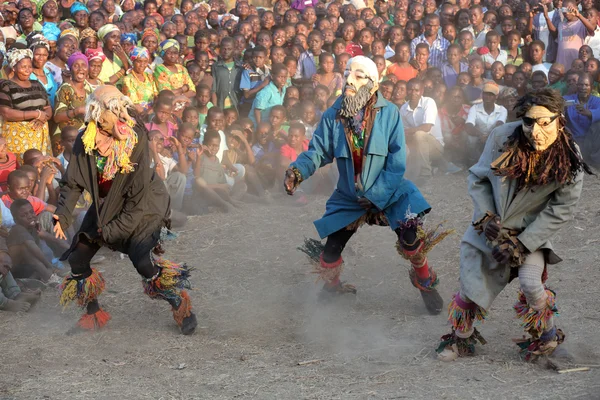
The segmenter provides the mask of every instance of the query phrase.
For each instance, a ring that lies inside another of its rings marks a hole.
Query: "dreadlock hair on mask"
[[[556,90],[545,88],[528,93],[519,99],[515,107],[517,118],[523,118],[531,108],[535,106],[544,107],[552,113],[557,114],[557,138],[547,149],[537,151],[523,130],[523,125],[519,125],[505,143],[502,149],[503,153],[499,158],[492,163],[492,168],[497,176],[504,176],[518,181],[518,188],[540,186],[555,182],[562,184],[572,184],[578,174],[582,171],[590,174],[594,174],[584,161],[570,131],[566,126],[566,120],[564,114],[564,99]]]
[[[101,117],[103,112],[110,111],[119,117],[123,117],[123,112],[127,112],[135,108],[132,101],[127,96],[123,95],[105,100],[95,97],[93,92],[88,98],[86,104],[85,122],[98,121]]]

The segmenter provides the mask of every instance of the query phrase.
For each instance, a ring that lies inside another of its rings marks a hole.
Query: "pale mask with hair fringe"
[[[128,113],[127,108],[134,106],[129,98],[125,96],[114,86],[105,85],[98,88],[89,96],[86,105],[86,111],[85,120],[87,123],[94,121],[97,125],[101,133],[107,136],[111,136],[118,140],[124,140],[132,134],[132,129],[135,124],[135,120]]]
[[[539,152],[546,150],[557,140],[559,132],[559,115],[550,111],[546,107],[534,105],[527,111],[522,120],[522,126],[523,132],[535,150]]]

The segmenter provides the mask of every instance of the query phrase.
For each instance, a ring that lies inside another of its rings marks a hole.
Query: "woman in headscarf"
[[[51,154],[48,121],[52,116],[52,111],[46,90],[40,82],[29,80],[32,72],[32,51],[28,49],[13,49],[7,53],[9,65],[14,72],[12,79],[0,81],[0,114],[4,120],[1,134],[6,140],[8,150],[16,155],[18,162],[22,165],[22,156],[25,151],[32,148],[40,150],[44,154]]]
[[[88,60],[89,68],[87,81],[94,91],[97,87],[102,85],[103,83],[98,77],[101,72],[103,63],[106,58],[101,48],[87,48],[85,54]]]
[[[27,37],[27,40],[29,49],[31,50],[33,55],[32,62],[32,72],[29,79],[39,81],[44,87],[48,95],[51,107],[53,106],[56,92],[58,88],[58,86],[52,74],[49,69],[45,67],[48,60],[50,48],[49,44],[45,37],[38,33],[34,32]]]
[[[131,52],[137,44],[137,35],[134,33],[129,32],[121,34],[120,41],[121,46],[126,54],[130,54]]]
[[[150,58],[150,62],[149,66],[150,72],[154,71],[155,66],[162,63],[162,58],[155,56],[158,49],[159,39],[159,35],[157,31],[153,29],[144,29],[141,36],[141,45],[148,50]]]
[[[93,90],[86,80],[89,66],[87,57],[80,52],[75,52],[69,58],[67,62],[71,75],[71,80],[62,84],[59,89],[56,95],[56,105],[54,115],[54,121],[58,124],[60,131],[66,126],[73,126],[79,129],[84,125],[85,109],[85,105],[87,97]]]
[[[80,36],[80,48],[81,52],[85,54],[87,49],[98,49],[98,39],[95,31],[91,28],[87,28],[82,30]]]
[[[42,15],[42,21],[43,25],[49,23],[53,23],[55,24],[59,22],[60,18],[58,12],[58,3],[54,0],[49,0],[44,3],[41,9]]]
[[[55,57],[56,50],[57,46],[57,42],[60,35],[60,30],[56,24],[51,22],[44,22],[41,32],[42,34],[47,40],[49,44],[49,60]]]
[[[136,47],[130,52],[130,57],[133,67],[123,79],[122,88],[122,92],[131,99],[137,111],[142,114],[147,112],[151,107],[154,100],[158,94],[157,86],[154,77],[146,71],[150,58],[148,50],[142,47]]]
[[[70,12],[75,22],[75,26],[80,32],[89,27],[89,11],[86,5],[79,2],[75,2],[70,8]]]
[[[187,71],[179,62],[179,57],[180,45],[175,39],[167,39],[160,44],[159,53],[163,60],[163,64],[157,65],[154,71],[154,75],[159,91],[167,89],[172,91],[176,96],[181,95],[191,98],[195,96],[195,87]]]
[[[98,38],[104,42],[103,51],[106,58],[103,63],[102,70],[99,76],[100,80],[105,83],[115,84],[117,82],[124,76],[126,71],[131,67],[128,59],[120,44],[120,32],[117,26],[111,24],[107,24],[100,28],[98,32]]]

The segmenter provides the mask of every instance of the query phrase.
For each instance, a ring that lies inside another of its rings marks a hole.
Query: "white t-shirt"
[[[548,77],[549,69],[551,68],[552,64],[550,63],[544,63],[540,64],[534,65],[532,67],[532,73],[536,71],[541,71],[545,73],[546,75],[546,77]]]
[[[507,111],[505,107],[495,104],[493,112],[489,114],[485,111],[483,103],[479,103],[472,106],[469,111],[466,123],[470,123],[482,132],[489,135],[498,121],[505,123],[507,118]]]
[[[435,101],[431,98],[422,96],[417,106],[413,109],[410,106],[409,102],[407,102],[401,107],[400,112],[403,123],[406,127],[413,128],[425,124],[433,124],[430,133],[443,144],[443,137],[441,131],[440,122],[438,116],[438,110]]]

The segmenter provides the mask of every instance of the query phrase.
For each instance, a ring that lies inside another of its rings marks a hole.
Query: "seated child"
[[[276,147],[279,148],[287,142],[287,130],[289,129],[289,125],[287,122],[287,115],[285,107],[281,105],[277,105],[272,108],[269,117],[269,121],[271,125],[272,136],[272,140]]]
[[[167,147],[172,146],[168,139],[175,136],[177,129],[177,125],[173,122],[173,110],[170,102],[162,100],[157,100],[153,106],[154,114],[151,121],[145,125],[148,131],[157,130],[161,132],[164,138],[164,146]]]
[[[318,125],[319,119],[316,114],[316,108],[314,103],[310,101],[303,101],[301,107],[302,110],[301,121],[304,125],[306,130],[305,133],[305,137],[309,142],[312,138],[313,134],[316,129]]]
[[[10,256],[13,262],[12,274],[17,278],[28,278],[40,280],[45,283],[58,285],[62,280],[59,276],[54,273],[52,265],[45,257],[40,247],[39,226],[34,209],[30,202],[25,199],[19,198],[14,200],[10,208],[15,224],[10,231],[7,240],[7,244]]]
[[[54,205],[48,204],[40,199],[31,195],[32,183],[27,173],[21,169],[19,169],[10,173],[8,177],[8,192],[1,197],[3,202],[6,207],[10,208],[13,202],[18,199],[24,199],[30,202],[36,215],[38,215],[44,211],[48,211],[51,213],[55,212],[56,208]]]
[[[205,124],[201,127],[200,138],[198,142],[200,144],[204,144],[204,135],[207,130],[214,130],[218,132],[221,138],[220,143],[220,148],[217,154],[218,159],[222,161],[223,153],[227,148],[226,139],[224,131],[225,127],[225,119],[224,112],[218,107],[212,107],[208,112]]]
[[[211,91],[209,87],[205,85],[201,84],[196,87],[195,106],[198,112],[198,122],[201,127],[205,122],[206,117],[209,109],[213,107],[213,105],[210,101],[211,95]]]
[[[6,139],[0,136],[0,191],[5,192],[8,190],[8,177],[9,173],[17,169],[18,165],[17,160],[15,154],[8,151],[6,144]]]
[[[297,157],[304,151],[307,151],[309,142],[304,135],[306,130],[304,124],[297,122],[292,122],[288,133],[287,142],[280,149],[281,159],[282,165],[287,167],[292,162],[296,161]]]
[[[198,112],[196,108],[190,106],[185,108],[182,115],[182,122],[191,124],[194,128],[194,138],[199,140],[200,136],[200,131],[201,125],[199,122],[199,116]]]
[[[173,158],[170,151],[164,151],[164,139],[160,131],[154,130],[148,133],[150,155],[153,161],[154,168],[157,174],[164,182],[168,190],[171,200],[171,209],[177,211],[181,211],[186,187],[186,175],[177,171],[177,163]],[[171,142],[175,142],[175,138],[171,138]],[[178,149],[175,144],[172,149]]]
[[[221,146],[221,137],[219,132],[209,128],[205,133],[202,153],[195,156],[194,163],[195,188],[201,196],[203,200],[207,201],[209,205],[217,207],[224,212],[231,212],[232,206],[238,206],[238,203],[230,197],[231,187],[227,182],[225,170],[217,155]]]
[[[239,116],[237,112],[234,108],[224,109],[225,127],[226,128],[228,128],[237,121]]]
[[[8,249],[4,238],[0,238],[0,253],[0,310],[14,312],[27,312],[33,304],[39,300],[41,293],[40,289],[30,292],[22,292],[15,280],[11,272],[12,265],[12,261],[8,253]]]

